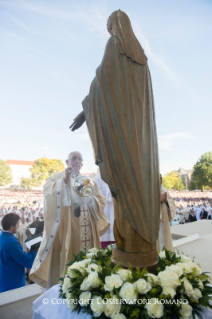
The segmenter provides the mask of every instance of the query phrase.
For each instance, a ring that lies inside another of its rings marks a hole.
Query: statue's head
[[[107,29],[111,36],[112,35],[119,35],[121,30],[124,34],[127,31],[132,31],[132,28],[130,20],[127,14],[120,10],[116,10],[118,11],[114,11],[109,17],[107,23]]]
[[[146,64],[147,60],[143,50],[133,31],[132,27],[131,22],[127,14],[120,10],[117,10],[112,13],[109,17],[107,23],[107,29],[111,36],[115,35],[119,38],[121,46],[121,51],[120,53],[125,55],[133,61],[134,61],[140,64]]]

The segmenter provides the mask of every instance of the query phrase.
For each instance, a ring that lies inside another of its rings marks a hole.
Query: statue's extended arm
[[[84,112],[83,110],[82,112],[78,114],[76,118],[74,120],[72,124],[69,128],[72,130],[70,131],[74,131],[81,127],[85,121],[85,117]]]

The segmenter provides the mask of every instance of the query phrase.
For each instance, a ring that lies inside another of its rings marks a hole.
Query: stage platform
[[[195,257],[195,262],[200,264],[202,268],[202,271],[206,271],[210,272],[209,276],[212,276],[212,255],[211,251],[212,243],[212,220],[202,220],[190,223],[186,223],[182,225],[171,226],[171,232],[173,240],[173,244],[175,248],[175,252],[179,249],[179,252],[183,251],[187,255],[192,258]],[[184,239],[184,243],[182,243],[182,238]],[[188,242],[190,237],[192,241]],[[194,236],[198,234],[200,236]]]

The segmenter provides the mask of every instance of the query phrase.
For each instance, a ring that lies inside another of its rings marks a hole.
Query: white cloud
[[[173,146],[174,142],[176,142],[176,140],[183,139],[194,139],[195,137],[191,135],[182,132],[180,133],[175,133],[164,135],[160,135],[158,136],[159,148],[161,150],[176,151],[175,147],[174,149]]]
[[[147,58],[151,58],[153,62],[154,63],[167,75],[169,79],[173,80],[173,81],[177,79],[176,75],[174,73],[164,60],[164,59],[158,56],[151,48],[151,46],[149,42],[143,32],[138,22],[132,20],[133,29],[135,34],[144,50],[147,56]]]

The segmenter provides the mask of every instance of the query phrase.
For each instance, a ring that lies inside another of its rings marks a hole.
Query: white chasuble
[[[64,172],[55,175],[49,178],[43,188],[44,198],[44,229],[42,241],[30,273],[30,278],[41,286],[49,288],[57,283],[59,278],[62,276],[68,262],[73,260],[73,254],[78,254],[80,250],[85,252],[89,249],[94,247],[101,248],[99,238],[107,231],[110,226],[108,220],[103,211],[105,203],[105,200],[99,191],[98,186],[94,183],[93,195],[87,198],[81,198],[73,192],[73,182],[72,177],[66,188],[64,181]]]

